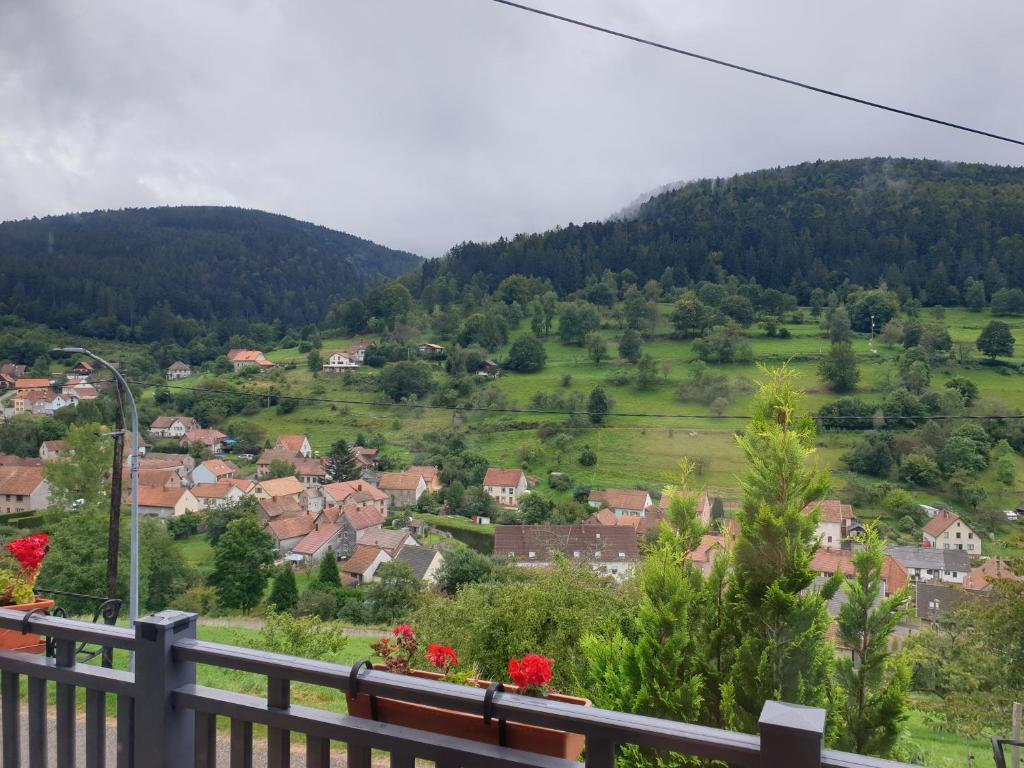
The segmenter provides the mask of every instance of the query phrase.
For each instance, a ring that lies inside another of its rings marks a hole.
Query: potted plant
[[[585,740],[582,735],[513,722],[502,724],[495,718],[486,723],[483,715],[461,712],[385,698],[350,692],[347,696],[349,715],[487,743],[502,744],[512,748],[576,761],[582,753]],[[432,680],[442,680],[488,689],[490,681],[476,679],[473,669],[459,671],[459,661],[452,647],[430,644],[423,656],[434,671],[414,668],[419,652],[419,642],[409,625],[401,625],[370,646],[383,662],[373,665],[374,669]],[[504,687],[505,692],[544,697],[552,700],[586,706],[593,706],[588,699],[564,695],[550,690],[553,661],[537,654],[526,654],[523,659],[509,659],[509,674],[513,684]]]
[[[0,564],[0,607],[26,612],[38,609],[49,611],[54,605],[54,601],[36,598],[33,587],[43,560],[49,548],[49,540],[47,534],[38,534],[11,541],[6,548],[8,555]],[[45,641],[39,635],[25,634],[17,630],[0,630],[0,650],[16,650],[25,652],[40,653],[45,649]]]

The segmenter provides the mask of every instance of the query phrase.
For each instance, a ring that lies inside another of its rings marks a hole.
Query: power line
[[[422,409],[455,412],[472,412],[570,416],[590,416],[592,412],[547,409],[474,406],[452,406],[414,402],[381,402],[254,392],[162,384],[162,388],[227,396],[243,396],[265,400],[269,398],[322,404],[355,405],[376,408]],[[984,415],[955,415],[877,414],[872,416],[810,415],[817,422],[858,421],[911,421],[915,422],[936,421],[1024,420],[1024,414]],[[609,412],[601,415],[607,418],[615,417],[705,420],[724,421],[748,421],[753,418],[748,415],[636,412]],[[131,380],[134,384],[146,385],[145,381]]]
[[[716,58],[587,22],[508,0],[492,0],[492,2],[633,42],[772,80],[824,95],[935,124],[1017,145],[1024,146],[1024,141],[922,114],[858,97]]]

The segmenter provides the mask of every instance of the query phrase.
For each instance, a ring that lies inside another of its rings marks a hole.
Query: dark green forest
[[[1005,288],[1024,288],[1024,168],[903,159],[876,158],[808,163],[745,174],[726,179],[703,179],[653,197],[630,216],[598,223],[573,224],[541,234],[521,235],[491,243],[462,243],[439,261],[424,263],[420,291],[443,304],[452,284],[463,285],[475,279],[482,289],[493,289],[504,277],[516,273],[549,279],[561,296],[581,289],[606,271],[632,270],[641,284],[650,279],[681,286],[700,280],[716,281],[722,270],[791,294],[804,304],[815,287],[828,291],[847,283],[871,288],[884,279],[889,288],[927,304],[962,304],[969,280],[982,280],[988,297]]]
[[[146,341],[184,340],[194,335],[188,325],[212,326],[217,320],[238,325],[229,332],[244,333],[247,323],[278,321],[288,326],[319,322],[332,304],[342,299],[362,295],[370,285],[415,269],[421,259],[348,234],[274,214],[229,207],[185,206],[102,211],[0,223],[0,313],[85,335]]]

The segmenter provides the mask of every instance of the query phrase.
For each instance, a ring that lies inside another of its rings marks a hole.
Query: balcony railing
[[[48,765],[48,684],[55,684],[55,751],[57,768],[75,766],[77,740],[84,734],[84,764],[89,768],[105,766],[108,746],[113,748],[118,768],[136,765],[173,768],[217,766],[217,718],[229,720],[229,765],[234,768],[253,765],[253,724],[267,727],[266,764],[273,768],[290,766],[292,733],[305,735],[305,764],[313,768],[328,768],[333,747],[336,763],[343,753],[349,768],[370,768],[372,753],[387,753],[391,768],[413,768],[419,759],[443,768],[490,766],[497,768],[570,768],[578,763],[290,703],[291,682],[349,691],[351,667],[196,640],[196,615],[169,611],[138,620],[134,630],[0,609],[0,628],[41,634],[53,640],[57,652],[54,659],[11,651],[0,652],[0,736],[2,740],[2,768],[26,765],[37,768]],[[582,734],[586,738],[585,763],[589,768],[612,768],[618,745],[632,744],[755,768],[896,768],[902,764],[823,749],[824,710],[768,701],[761,716],[760,736],[498,692],[491,703],[492,718]],[[358,671],[358,692],[482,715],[485,693],[480,689],[369,670]],[[254,696],[196,685],[197,664],[237,670],[267,677],[267,696]],[[78,662],[75,651],[82,643],[135,652],[135,674]],[[106,695],[116,696],[117,710],[114,744],[107,745]],[[85,689],[85,717],[82,729],[76,713],[76,690]],[[21,677],[27,678],[27,700],[21,698]],[[27,743],[22,743],[22,726],[27,724]]]

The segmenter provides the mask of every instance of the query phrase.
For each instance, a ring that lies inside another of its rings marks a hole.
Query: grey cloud
[[[123,206],[188,203],[235,204],[277,211],[432,256],[465,239],[485,239],[611,215],[645,192],[675,181],[823,158],[894,154],[1021,165],[1024,150],[845,104],[513,11],[484,0],[324,0],[202,3],[0,0],[0,219]],[[872,98],[1015,135],[1024,135],[1024,111],[1017,88],[1024,17],[1016,0],[970,4],[939,1],[840,3],[660,0],[535,0],[547,8]]]

